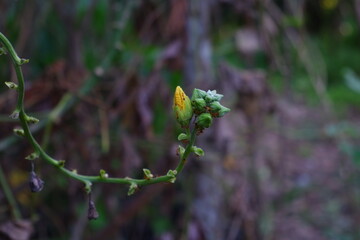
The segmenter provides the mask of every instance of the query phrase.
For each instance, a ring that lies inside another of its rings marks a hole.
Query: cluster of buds
[[[221,105],[220,101],[223,95],[217,93],[216,90],[210,91],[209,89],[207,92],[199,89],[194,88],[193,94],[190,101],[189,98],[179,86],[178,86],[175,91],[173,108],[175,113],[176,118],[179,124],[184,128],[188,128],[191,120],[194,115],[196,118],[196,126],[200,132],[204,129],[210,127],[214,118],[222,117],[223,116],[230,111],[230,109]]]
[[[173,109],[177,120],[181,127],[185,129],[185,132],[178,134],[178,140],[185,144],[190,144],[190,149],[186,152],[193,152],[199,157],[204,155],[204,151],[200,148],[193,146],[194,140],[190,133],[189,128],[190,123],[192,118],[194,117],[195,128],[193,128],[194,132],[198,135],[203,132],[204,129],[210,127],[213,121],[213,118],[218,118],[223,116],[230,111],[230,109],[221,105],[220,101],[223,95],[217,93],[216,90],[210,91],[205,91],[198,89],[194,89],[193,94],[190,101],[189,98],[179,86],[178,86],[175,91]],[[184,155],[186,151],[184,147],[178,146],[177,153],[181,159],[185,159]],[[175,172],[174,178],[175,180],[176,173]]]
[[[194,89],[191,101],[192,106],[194,113],[197,117],[196,126],[200,132],[204,129],[210,127],[214,118],[222,117],[223,116],[230,111],[230,109],[221,105],[220,101],[223,95],[217,93],[216,90],[211,91],[209,90],[206,92],[202,90],[198,89]]]

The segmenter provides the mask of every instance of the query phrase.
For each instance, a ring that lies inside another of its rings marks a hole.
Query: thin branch
[[[18,97],[16,109],[12,117],[18,117],[24,132],[24,137],[29,141],[33,148],[35,153],[41,158],[50,164],[58,168],[62,172],[69,177],[80,181],[85,184],[85,188],[88,193],[91,191],[91,185],[96,182],[105,183],[110,183],[125,184],[141,186],[164,182],[173,182],[174,176],[166,175],[148,179],[137,179],[125,177],[126,178],[111,178],[100,174],[97,176],[82,175],[77,173],[77,171],[72,171],[66,168],[65,167],[65,161],[55,159],[48,155],[32,135],[29,126],[29,120],[32,118],[26,114],[24,108],[25,83],[21,67],[21,65],[28,62],[28,60],[19,58],[9,40],[0,32],[0,41],[9,54],[10,57],[13,63],[18,81],[18,88],[17,86]],[[194,129],[191,136],[191,140],[187,146],[183,155],[180,159],[179,163],[174,174],[176,176],[181,172],[188,156],[191,152],[191,150],[195,141],[196,134]]]

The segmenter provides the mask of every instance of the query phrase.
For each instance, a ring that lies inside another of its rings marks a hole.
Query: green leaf
[[[26,121],[31,124],[35,124],[39,122],[39,119],[36,118],[31,116],[26,116]]]
[[[174,183],[176,180],[177,171],[175,170],[170,170],[167,172],[167,176],[172,178],[169,180],[170,183]]]
[[[39,154],[35,152],[33,153],[32,153],[26,157],[25,158],[25,159],[30,160],[34,160],[38,158],[39,156]]]
[[[133,195],[139,188],[137,184],[133,183],[132,182],[129,188],[128,195],[128,196]]]
[[[5,82],[5,85],[10,89],[17,89],[18,87],[18,85],[12,82]]]
[[[185,148],[179,145],[177,150],[177,154],[180,156],[180,160],[182,158],[184,153],[185,153]]]
[[[205,153],[204,152],[202,149],[195,146],[193,146],[191,150],[193,151],[191,152],[194,152],[197,156],[201,157],[199,156],[204,156]]]
[[[109,177],[105,170],[101,169],[99,172],[100,178],[104,179]]]
[[[13,128],[13,132],[17,135],[22,137],[25,136],[24,130],[19,128],[15,128],[14,130]]]
[[[181,141],[185,140],[189,140],[189,136],[187,134],[183,133],[182,133],[178,135],[178,140]]]
[[[143,171],[146,179],[150,179],[154,177],[150,170],[145,168],[143,168]]]

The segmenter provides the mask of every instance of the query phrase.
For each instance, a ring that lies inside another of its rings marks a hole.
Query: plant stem
[[[74,171],[69,170],[64,167],[64,162],[55,159],[48,155],[36,140],[31,133],[27,119],[28,117],[24,110],[24,106],[25,84],[23,74],[20,66],[26,62],[24,60],[19,58],[9,40],[0,32],[0,41],[9,54],[14,66],[18,81],[18,89],[17,87],[18,97],[16,111],[19,115],[19,119],[24,132],[25,137],[30,143],[37,154],[48,163],[58,168],[62,172],[69,177],[80,181],[84,183],[87,192],[91,192],[91,184],[97,182],[102,183],[133,184],[140,186],[148,185],[163,182],[171,182],[174,177],[165,175],[149,179],[136,179],[125,177],[127,178],[113,178],[97,176],[81,175]],[[178,166],[176,167],[177,175],[182,171],[187,158],[191,152],[196,136],[195,128],[191,134],[191,138],[189,143],[186,147],[185,151],[182,157],[180,157]]]
[[[196,129],[194,128],[191,133],[190,141],[189,142],[182,157],[181,156],[180,161],[177,167],[176,168],[177,174],[182,171],[183,168],[186,162],[187,158],[191,152],[193,146],[194,146],[196,135]]]

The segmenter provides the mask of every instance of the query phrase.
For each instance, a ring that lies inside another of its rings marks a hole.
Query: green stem
[[[196,137],[196,130],[195,127],[191,133],[190,141],[189,142],[185,149],[185,151],[183,155],[180,159],[180,161],[177,167],[176,168],[177,174],[181,172],[184,166],[189,155],[192,151],[192,148],[194,145]]]
[[[18,112],[21,125],[24,131],[25,138],[29,141],[36,153],[43,159],[50,164],[58,168],[62,172],[69,177],[80,181],[85,184],[86,191],[90,192],[92,183],[98,182],[102,183],[133,184],[140,186],[148,185],[163,182],[171,182],[174,177],[165,175],[149,179],[118,178],[114,178],[98,176],[81,175],[74,171],[69,170],[64,167],[64,163],[49,156],[36,140],[31,133],[27,119],[28,117],[25,112],[24,107],[25,84],[23,74],[21,69],[21,65],[26,62],[18,57],[9,40],[0,32],[0,42],[8,52],[13,63],[18,81],[18,98],[16,112]],[[178,166],[176,168],[177,174],[181,173],[187,158],[191,152],[196,137],[195,128],[191,134],[191,138],[189,143],[186,147],[185,151],[182,157],[180,157]]]
[[[10,205],[12,214],[15,220],[19,220],[21,219],[21,215],[19,209],[18,209],[16,201],[12,192],[8,184],[1,166],[0,167],[0,183],[2,187],[4,194]]]

